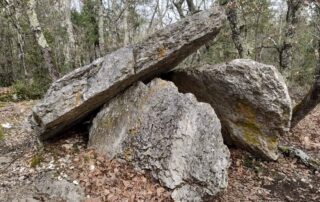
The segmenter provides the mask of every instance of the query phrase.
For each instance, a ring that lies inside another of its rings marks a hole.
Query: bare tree
[[[241,35],[241,32],[239,24],[238,13],[238,6],[236,0],[227,0],[225,1],[221,1],[220,4],[224,6],[226,6],[226,13],[227,17],[231,30],[231,34],[234,45],[238,52],[240,58],[243,58],[247,56],[247,52],[244,47],[243,39]]]
[[[51,49],[42,31],[38,18],[36,11],[36,0],[29,0],[28,3],[27,12],[30,24],[30,26],[37,41],[39,48],[40,46],[41,51],[45,64],[46,67],[52,80],[55,80],[59,78],[59,73],[55,66],[54,66],[51,53]]]
[[[129,17],[130,1],[128,0],[125,3],[124,14],[123,19],[124,35],[124,44],[125,46],[129,44],[130,43],[129,22]]]
[[[16,31],[17,35],[17,40],[20,54],[19,55],[19,59],[20,57],[22,67],[24,71],[24,75],[27,77],[29,76],[27,68],[25,62],[25,56],[24,47],[25,43],[23,39],[21,27],[19,23],[17,10],[16,7],[13,2],[9,2],[8,0],[0,0],[0,5],[5,8],[5,10],[10,19],[11,22]]]
[[[173,3],[177,10],[180,17],[180,18],[184,18],[185,17],[182,6],[185,0],[173,0]]]
[[[197,12],[198,12],[198,8],[197,10],[196,7],[193,1],[194,0],[186,0],[189,12],[191,13],[191,15]]]
[[[75,63],[74,59],[75,57],[75,39],[73,31],[73,25],[71,19],[71,0],[66,0],[64,1],[65,5],[65,10],[64,8],[65,14],[65,22],[67,30],[68,41],[65,48],[66,49],[65,58],[65,62],[66,66],[70,67],[74,67]]]
[[[301,8],[302,8],[303,0],[287,0],[287,8],[286,21],[285,32],[283,42],[281,47],[280,48],[280,64],[281,70],[284,70],[291,69],[292,65],[292,57],[293,53],[292,52],[296,30],[296,28],[298,21],[298,13]]]
[[[104,7],[103,0],[99,0],[99,4],[98,23],[99,41],[100,55],[103,55],[105,51],[105,47],[104,30],[104,9],[105,11]]]

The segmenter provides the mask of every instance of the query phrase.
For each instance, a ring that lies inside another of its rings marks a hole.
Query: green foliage
[[[41,165],[39,164],[43,161],[43,157],[42,153],[38,153],[34,155],[31,161],[30,166],[30,167],[35,168],[39,165]]]
[[[86,38],[85,39],[87,44],[93,44],[95,45],[99,43],[98,24],[98,17],[97,2],[94,0],[86,0],[88,1],[84,1],[82,12],[73,11],[72,14],[72,21],[76,26],[80,27],[84,30]]]
[[[223,29],[218,36],[216,41],[212,47],[211,45],[204,55],[202,59],[204,63],[214,64],[221,63],[227,61],[229,61],[238,57],[238,54],[236,50],[232,41],[231,34],[231,32],[227,23],[226,21]]]
[[[45,28],[43,33],[48,43],[48,44],[52,46],[53,45],[55,41],[55,37],[51,34],[49,30],[46,29]]]
[[[38,79],[39,80],[31,81],[26,80],[18,81],[13,85],[13,86],[15,93],[19,101],[20,100],[39,99],[45,93],[49,86],[49,84],[48,80]]]

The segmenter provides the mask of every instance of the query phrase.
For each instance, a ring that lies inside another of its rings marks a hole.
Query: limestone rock
[[[227,63],[215,65],[206,65],[199,67],[182,69],[174,71],[169,74],[169,80],[172,80],[178,87],[181,92],[191,92],[201,101],[210,103],[215,110],[221,122],[225,139],[227,143],[231,143],[241,147],[249,151],[255,155],[270,160],[276,160],[278,156],[278,137],[290,129],[289,128],[292,110],[291,102],[286,85],[282,77],[275,67],[259,63],[251,60],[243,59],[238,59]]]
[[[33,110],[33,122],[34,128],[39,135],[41,139],[46,139],[51,137],[80,121],[90,113],[102,105],[123,90],[137,81],[150,79],[174,67],[180,62],[207,42],[215,38],[222,26],[225,18],[223,11],[218,8],[213,9],[195,14],[169,26],[155,33],[139,44],[122,48],[105,56],[105,57],[98,59],[89,65],[78,69],[74,71],[54,82],[42,100],[37,104]]]
[[[83,189],[79,186],[65,180],[64,179],[59,181],[57,180],[48,179],[40,182],[36,185],[37,190],[39,190],[39,192],[48,194],[51,198],[61,198],[66,201],[69,202],[76,202],[83,201],[85,198],[85,193]]]
[[[172,198],[176,201],[201,201],[202,197],[215,195],[227,186],[227,170],[229,166],[229,152],[222,139],[220,122],[210,104],[197,102],[193,94],[180,94],[173,83],[156,79],[147,85],[140,82],[106,104],[96,117],[90,130],[89,145],[110,158],[120,158],[129,161],[138,169],[150,170],[153,177],[157,179],[165,186],[173,190]]]
[[[78,185],[76,185],[64,179],[60,180],[56,179],[56,172],[43,172],[36,176],[33,176],[29,179],[31,184],[27,183],[18,184],[12,187],[12,189],[7,192],[1,192],[0,188],[0,201],[21,202],[38,202],[42,201],[51,202],[63,201],[68,202],[75,202],[84,201],[86,198],[84,189]]]

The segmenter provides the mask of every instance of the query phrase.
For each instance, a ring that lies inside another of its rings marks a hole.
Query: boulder
[[[197,102],[193,94],[181,94],[172,82],[156,79],[147,85],[140,82],[127,90],[122,94],[114,98],[108,103],[104,107],[95,118],[89,134],[89,146],[110,158],[120,158],[132,163],[137,169],[150,170],[153,177],[159,180],[161,184],[173,190],[172,198],[176,201],[201,201],[203,197],[213,196],[227,187],[227,170],[229,166],[229,152],[222,139],[220,122],[210,104]]]
[[[201,101],[210,103],[217,113],[222,125],[224,138],[227,143],[242,147],[257,156],[269,160],[276,160],[278,156],[278,137],[289,130],[292,109],[291,102],[286,85],[282,77],[275,67],[263,64],[247,59],[238,59],[230,62],[216,65],[206,65],[198,67],[175,70],[168,75],[169,80],[173,81],[178,87],[181,92],[191,92]]]
[[[218,8],[214,8],[210,10],[197,13],[167,27],[155,33],[138,44],[122,48],[103,57],[98,59],[88,66],[82,67],[70,73],[53,83],[44,97],[33,109],[33,117],[32,121],[35,130],[39,135],[42,140],[49,138],[81,121],[89,114],[129,86],[139,80],[148,80],[174,67],[188,56],[207,42],[215,38],[222,26],[225,18],[223,11]]]
[[[41,171],[35,176],[30,175],[28,178],[20,182],[19,181],[15,182],[13,186],[9,188],[4,186],[2,191],[0,188],[0,201],[21,202],[58,202],[62,201],[67,202],[76,202],[85,201],[86,199],[85,191],[80,185],[76,185],[64,179],[57,180],[57,173],[53,171],[45,172]]]

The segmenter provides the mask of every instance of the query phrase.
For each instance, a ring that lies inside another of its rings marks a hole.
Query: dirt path
[[[44,148],[40,150],[27,120],[35,101],[16,103],[0,103],[0,201],[12,201],[20,198],[29,201],[78,201],[82,198],[87,198],[87,201],[128,201],[170,201],[170,193],[149,177],[147,173],[136,171],[124,162],[110,161],[86,148],[87,136],[83,131],[87,131],[85,126],[67,134],[57,140],[46,144]],[[215,201],[320,201],[320,174],[306,167],[294,158],[281,156],[278,162],[264,162],[256,159],[246,152],[231,148],[232,164],[229,171],[229,185],[226,191],[217,197]],[[305,151],[315,157],[320,157],[320,108],[318,108],[296,127],[293,132],[283,137],[282,143],[292,145]]]

